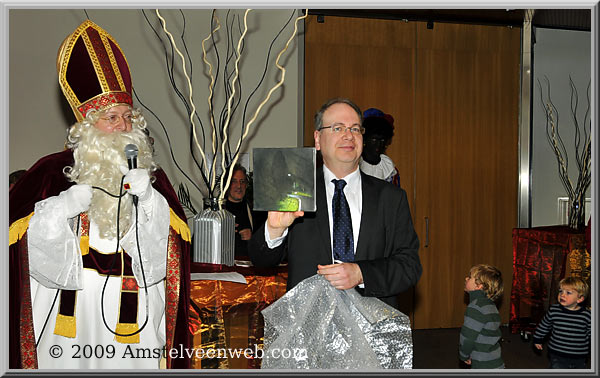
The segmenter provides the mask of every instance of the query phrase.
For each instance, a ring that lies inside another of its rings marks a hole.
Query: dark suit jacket
[[[367,175],[361,172],[362,188],[362,209],[360,229],[355,257],[355,262],[359,265],[363,275],[364,289],[357,289],[363,296],[374,296],[397,308],[397,295],[415,285],[420,277],[422,270],[418,254],[419,244],[413,225],[405,191],[384,181]],[[264,224],[254,233],[249,245],[249,255],[254,265],[260,267],[274,266],[288,259],[288,291],[303,280],[317,273],[317,264],[332,264],[332,257],[328,209],[325,191],[324,177],[322,169],[318,167],[316,179],[317,212],[307,212],[290,226],[286,239],[282,245],[274,249],[269,249],[264,238]]]

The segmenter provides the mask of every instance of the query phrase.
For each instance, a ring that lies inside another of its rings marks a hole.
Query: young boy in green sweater
[[[472,267],[465,281],[465,290],[469,295],[469,304],[465,312],[464,321],[460,334],[459,351],[459,358],[474,369],[487,369],[504,368],[504,363],[501,356],[501,348],[499,342],[501,338],[501,333],[500,329],[501,319],[494,301],[503,294],[503,285],[501,273],[497,268],[489,265],[480,264]]]

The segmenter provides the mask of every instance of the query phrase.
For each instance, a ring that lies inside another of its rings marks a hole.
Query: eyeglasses
[[[231,180],[231,184],[237,184],[244,185],[248,184],[248,181],[244,179],[239,180],[235,179],[232,178]]]
[[[99,118],[108,122],[112,125],[117,125],[121,118],[127,124],[132,124],[133,121],[135,117],[130,113],[122,115],[118,114],[110,114],[105,117],[101,117]]]
[[[320,127],[318,130],[319,131],[330,128],[334,134],[345,134],[347,130],[351,130],[349,131],[354,135],[360,135],[364,134],[365,130],[362,126],[352,125],[354,126],[345,126],[341,124],[332,124],[334,125]]]

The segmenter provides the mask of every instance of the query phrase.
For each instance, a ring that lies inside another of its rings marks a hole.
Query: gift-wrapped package
[[[289,291],[282,297],[262,311],[265,322],[263,358],[261,368],[266,369],[408,369],[412,368],[413,347],[409,317],[375,297],[363,297],[355,289],[343,290],[336,289],[322,276],[316,275],[306,279]]]

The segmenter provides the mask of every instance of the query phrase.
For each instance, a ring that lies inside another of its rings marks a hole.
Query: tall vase
[[[576,198],[569,198],[569,227],[576,230],[583,230],[585,227],[585,196],[579,196]]]
[[[193,227],[193,246],[192,261],[200,263],[222,264],[230,266],[234,266],[235,238],[235,216],[223,208],[219,211],[219,201],[215,198],[210,198],[204,201],[206,208],[194,216]]]

